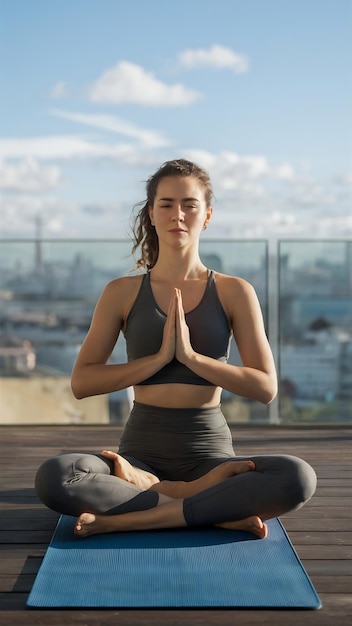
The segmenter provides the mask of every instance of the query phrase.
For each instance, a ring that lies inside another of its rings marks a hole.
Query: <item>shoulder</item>
[[[232,297],[235,295],[239,297],[253,297],[255,293],[254,287],[247,281],[244,279],[239,277],[222,274],[214,271],[214,277],[217,288],[220,296],[221,293],[225,297]]]
[[[118,314],[120,318],[125,318],[133,303],[139,291],[143,278],[144,274],[142,275],[138,275],[122,277],[114,279],[106,285],[99,299],[98,304],[99,308],[107,309]]]
[[[116,297],[126,296],[138,290],[142,282],[144,274],[142,275],[137,275],[120,277],[112,280],[104,288],[103,292],[106,296],[111,297],[118,296]]]
[[[214,272],[214,276],[217,292],[222,305],[228,316],[232,320],[240,314],[251,309],[258,309],[258,299],[254,288],[249,282],[244,279],[239,277],[222,274],[218,272]]]

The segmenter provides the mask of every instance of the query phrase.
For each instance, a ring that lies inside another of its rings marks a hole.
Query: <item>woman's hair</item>
[[[157,260],[159,252],[159,243],[155,228],[152,226],[149,215],[149,208],[153,206],[159,182],[165,177],[174,176],[184,177],[191,176],[197,178],[202,184],[204,188],[205,198],[207,206],[210,206],[213,195],[212,185],[209,176],[206,171],[196,164],[184,159],[166,161],[146,182],[146,189],[147,199],[137,204],[135,207],[141,207],[137,214],[133,219],[132,227],[133,239],[132,255],[140,246],[141,250],[141,256],[137,261],[137,268],[144,268],[151,269],[155,264]]]

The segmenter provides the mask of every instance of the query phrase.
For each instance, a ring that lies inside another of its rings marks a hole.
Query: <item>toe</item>
[[[112,458],[114,458],[118,455],[112,451],[108,450],[103,450],[101,454],[104,456]]]

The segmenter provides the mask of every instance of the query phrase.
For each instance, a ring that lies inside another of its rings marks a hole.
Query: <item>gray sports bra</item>
[[[202,354],[224,362],[228,361],[231,331],[227,317],[218,297],[213,270],[208,273],[206,289],[200,302],[195,308],[185,315],[186,322],[190,330],[190,340],[195,351]],[[140,289],[128,316],[124,333],[126,341],[127,355],[129,361],[157,353],[161,346],[163,330],[166,319],[166,315],[160,308],[156,302],[150,284],[150,274],[148,271],[143,277]],[[197,375],[175,358],[155,374],[138,384],[145,385],[171,383],[183,383],[197,385],[211,385],[214,384]]]

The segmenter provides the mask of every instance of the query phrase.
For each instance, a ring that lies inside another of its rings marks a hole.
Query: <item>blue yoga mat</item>
[[[44,608],[87,607],[107,608],[200,607],[304,608],[315,609],[322,607],[319,598],[280,521],[276,519],[268,521],[269,535],[265,540],[259,540],[249,533],[210,527],[154,531],[117,533],[78,539],[73,535],[74,517],[62,516],[46,553],[27,602],[28,607]]]

